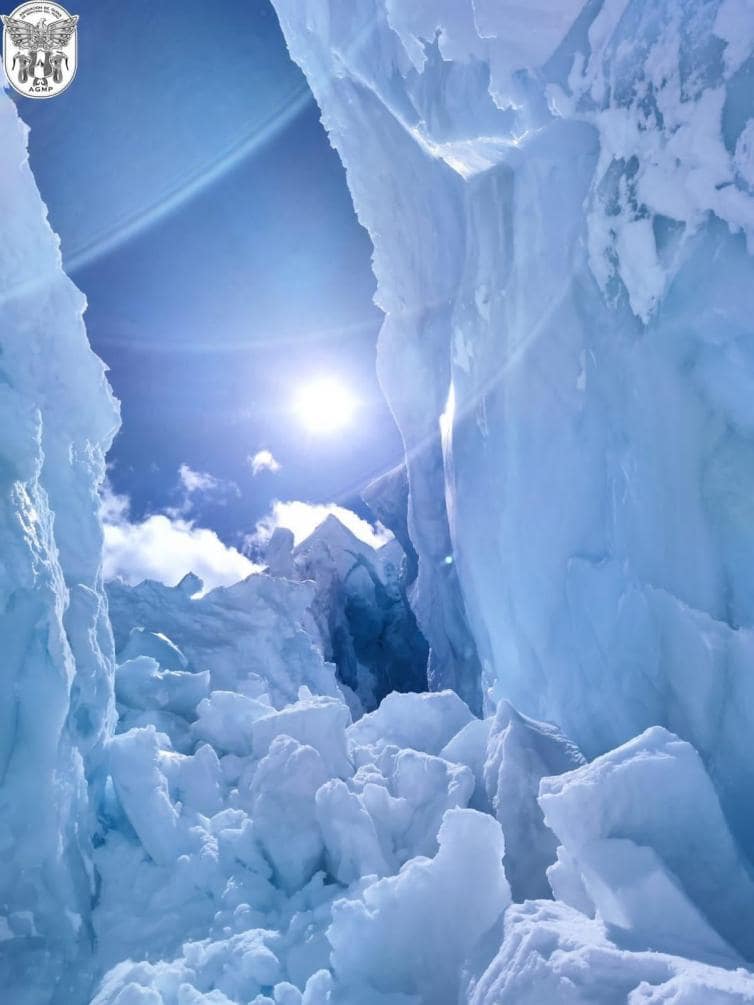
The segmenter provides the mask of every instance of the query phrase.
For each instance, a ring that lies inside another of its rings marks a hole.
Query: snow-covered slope
[[[0,494],[0,887],[0,983],[3,999],[16,1005],[81,1001],[91,979],[91,904],[95,880],[91,865],[91,841],[95,828],[94,806],[104,781],[102,747],[115,716],[112,688],[113,648],[100,574],[102,540],[97,489],[104,472],[104,454],[120,421],[100,362],[89,348],[82,320],[85,299],[62,272],[59,250],[26,160],[26,132],[9,97],[0,91]]]
[[[754,13],[749,0],[567,0],[525,5],[504,1],[274,0],[292,54],[304,70],[322,110],[323,122],[344,163],[357,213],[373,239],[378,302],[386,314],[379,345],[380,377],[406,441],[412,499],[412,533],[421,563],[417,612],[430,645],[454,664],[444,679],[468,673],[466,657],[454,651],[454,624],[468,614],[489,694],[511,700],[524,713],[554,720],[592,757],[659,723],[692,741],[709,767],[736,835],[754,852],[754,819],[746,807],[754,778],[749,746],[754,696],[754,411],[754,260],[754,91],[751,86]]]

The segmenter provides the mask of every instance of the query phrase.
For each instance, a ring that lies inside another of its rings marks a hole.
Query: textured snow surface
[[[754,977],[744,968],[754,954],[750,932],[754,879],[730,831],[702,760],[691,746],[658,726],[590,763],[557,727],[521,715],[505,700],[488,719],[477,719],[455,692],[389,694],[376,710],[355,721],[333,671],[304,640],[319,631],[299,599],[314,587],[264,575],[199,597],[195,579],[171,589],[155,584],[115,589],[113,611],[120,659],[115,678],[120,723],[108,749],[109,777],[92,864],[100,883],[92,918],[101,977],[92,1001],[97,1005],[182,1005],[186,1003],[384,1005],[526,1002],[754,1002]],[[287,698],[280,689],[279,639],[298,638],[295,653],[308,652],[318,675],[296,676],[299,660],[289,665],[298,693]],[[215,689],[212,663],[238,667],[230,689]],[[207,631],[218,649],[195,647]],[[153,631],[159,619],[175,634]],[[149,628],[127,623],[150,616]],[[218,642],[232,639],[232,656]]]
[[[213,690],[238,691],[252,698],[264,693],[275,707],[295,699],[302,684],[324,694],[338,693],[332,668],[325,665],[320,651],[313,647],[316,630],[309,608],[315,595],[312,584],[254,575],[230,587],[220,587],[199,598],[202,583],[190,574],[174,588],[148,579],[134,588],[119,582],[108,583],[107,590],[116,648],[120,658],[129,655],[155,655],[140,639],[163,633],[181,651],[188,667],[196,671],[208,670]],[[166,656],[166,669],[180,670],[173,655]]]
[[[300,690],[289,700],[275,687],[280,672],[273,640],[306,632],[306,610],[298,602],[302,584],[259,576],[198,598],[193,579],[173,589],[151,584],[118,590],[116,695],[121,719],[109,748],[109,776],[93,863],[100,884],[92,919],[102,977],[93,999],[95,1005],[179,1005],[194,1003],[433,1005],[564,1002],[754,1002],[751,931],[754,877],[731,833],[704,765],[693,747],[658,726],[590,763],[556,726],[523,716],[504,700],[488,719],[477,719],[455,692],[389,694],[376,710],[355,721],[330,664],[318,663],[318,672],[329,682],[324,694],[290,671]],[[223,667],[228,654],[192,648],[195,638],[220,618],[237,654],[256,651],[256,662],[239,662],[233,690],[213,690],[212,655]],[[170,625],[176,637],[128,624],[126,618],[149,616]]]
[[[677,1002],[754,1002],[754,976],[744,968],[751,951],[752,879],[726,825],[709,778],[694,748],[658,727],[589,764],[553,726],[524,718],[504,702],[495,718],[476,720],[453,692],[390,695],[377,711],[353,724],[344,700],[302,692],[300,699],[278,710],[238,694],[226,694],[215,734],[194,732],[206,714],[207,698],[186,718],[193,735],[189,754],[179,754],[153,725],[119,734],[109,747],[112,790],[105,803],[102,838],[93,858],[101,883],[93,919],[101,965],[109,969],[92,1000],[98,1005],[213,1003],[408,1003]],[[512,904],[511,886],[549,896],[548,877],[559,899]]]

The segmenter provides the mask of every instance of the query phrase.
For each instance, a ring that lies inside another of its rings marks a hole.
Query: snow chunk
[[[350,715],[344,702],[321,696],[316,696],[303,699],[278,712],[272,712],[255,720],[251,728],[253,739],[253,753],[258,759],[265,756],[275,738],[280,735],[292,737],[301,744],[313,747],[320,755],[330,777],[350,777],[353,773],[353,767],[349,759],[346,744],[346,728],[350,723]]]
[[[504,832],[506,848],[505,869],[515,900],[521,900],[550,895],[545,871],[556,859],[557,840],[545,824],[537,799],[542,776],[560,774],[584,765],[584,758],[575,746],[553,724],[538,722],[520,714],[504,700],[499,706],[490,732],[484,771],[484,778],[490,802]]]
[[[401,694],[396,692],[386,696],[376,711],[364,716],[348,730],[349,742],[359,746],[392,744],[434,754],[439,753],[448,741],[474,718],[469,709],[456,693],[450,690],[441,692],[417,694],[413,693]]]
[[[333,908],[333,922],[327,934],[333,946],[333,965],[336,975],[350,990],[351,1000],[358,1000],[359,989],[365,986],[386,993],[394,992],[415,993],[437,1005],[450,1005],[457,1001],[461,965],[485,933],[491,928],[511,899],[502,867],[503,840],[499,825],[491,818],[472,810],[448,810],[438,836],[439,851],[433,859],[415,859],[406,864],[397,876],[385,878],[368,886],[359,899],[338,901]]]
[[[275,870],[276,880],[289,894],[302,887],[323,863],[324,847],[316,815],[315,795],[329,778],[322,759],[314,748],[302,745],[289,737],[278,736],[257,769],[243,798],[254,822],[254,830]]]
[[[143,846],[154,861],[161,865],[172,865],[185,848],[185,838],[179,824],[179,815],[171,801],[167,781],[159,766],[160,747],[157,734],[152,726],[142,729],[135,729],[113,738],[110,747],[110,768],[114,786],[120,802]]]
[[[466,765],[474,773],[475,787],[471,803],[472,808],[485,812],[491,812],[491,803],[485,786],[484,775],[484,767],[487,756],[490,734],[493,724],[493,717],[485,719],[473,719],[462,728],[445,746],[439,754],[445,760]]]
[[[192,671],[210,670],[212,690],[239,691],[257,699],[265,693],[276,708],[296,700],[300,686],[308,686],[315,693],[335,695],[339,693],[332,668],[324,662],[313,641],[318,635],[308,610],[313,600],[312,585],[254,574],[242,582],[213,590],[197,598],[185,581],[172,588],[148,580],[133,588],[114,581],[107,588],[117,650],[121,651],[128,642],[132,628],[139,627],[148,632],[167,636],[184,655]]]
[[[139,656],[147,656],[153,658],[164,668],[174,670],[188,670],[188,662],[185,656],[173,642],[161,633],[150,632],[140,627],[133,627],[130,632],[125,645],[118,654],[121,661],[124,662]]]
[[[546,1001],[563,1005],[591,1005],[595,1003],[622,1002],[632,1005],[742,1005],[754,1000],[754,976],[746,971],[721,969],[673,956],[651,952],[631,952],[618,948],[609,938],[601,922],[587,918],[565,905],[544,901],[534,901],[510,907],[505,916],[505,934],[502,946],[481,977],[471,983],[466,1000],[469,1005],[498,1005],[509,1002],[519,1005],[540,1005]]]
[[[750,0],[725,0],[719,6],[713,28],[715,35],[724,40],[726,44],[724,55],[727,70],[730,75],[736,71],[754,51],[754,3]]]
[[[270,706],[239,693],[226,691],[214,691],[197,707],[197,718],[192,727],[192,733],[196,738],[210,743],[219,751],[243,756],[251,753],[254,747],[253,724],[259,719],[269,714]]]
[[[321,787],[316,794],[316,811],[328,858],[328,870],[339,882],[348,885],[364,876],[384,876],[391,871],[382,851],[373,819],[366,810],[362,801],[340,780],[334,778]]]
[[[191,673],[183,671],[161,670],[155,658],[146,655],[134,657],[118,665],[115,679],[117,700],[123,705],[136,709],[157,709],[169,711],[184,716],[191,716],[199,703],[208,696],[210,681],[209,672]]]
[[[716,793],[695,749],[660,727],[654,727],[623,746],[574,771],[541,781],[540,800],[547,824],[560,839],[597,910],[619,937],[634,946],[658,948],[716,962],[736,960],[726,942],[751,959],[754,954],[754,881],[728,830]]]

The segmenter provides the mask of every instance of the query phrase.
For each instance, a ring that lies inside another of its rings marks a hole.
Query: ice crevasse
[[[66,278],[26,160],[24,133],[9,98],[0,95],[0,201],[6,239],[0,248],[0,447],[2,486],[0,713],[0,984],[12,1005],[608,1005],[754,1003],[754,818],[751,814],[752,634],[752,294],[754,10],[748,0],[694,3],[545,0],[530,9],[501,0],[274,0],[292,55],[304,68],[348,177],[357,212],[373,238],[379,302],[386,315],[379,346],[380,377],[406,441],[410,498],[409,529],[419,562],[410,597],[429,650],[429,693],[390,694],[363,716],[322,654],[325,591],[284,575],[258,575],[198,598],[199,581],[110,588],[110,612],[102,585],[97,491],[118,413],[81,321],[83,299]]]

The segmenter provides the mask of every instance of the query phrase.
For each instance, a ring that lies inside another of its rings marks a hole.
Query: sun
[[[323,377],[306,384],[299,389],[294,402],[294,410],[302,424],[311,432],[317,434],[325,434],[335,432],[349,425],[358,406],[358,401],[337,378]]]

